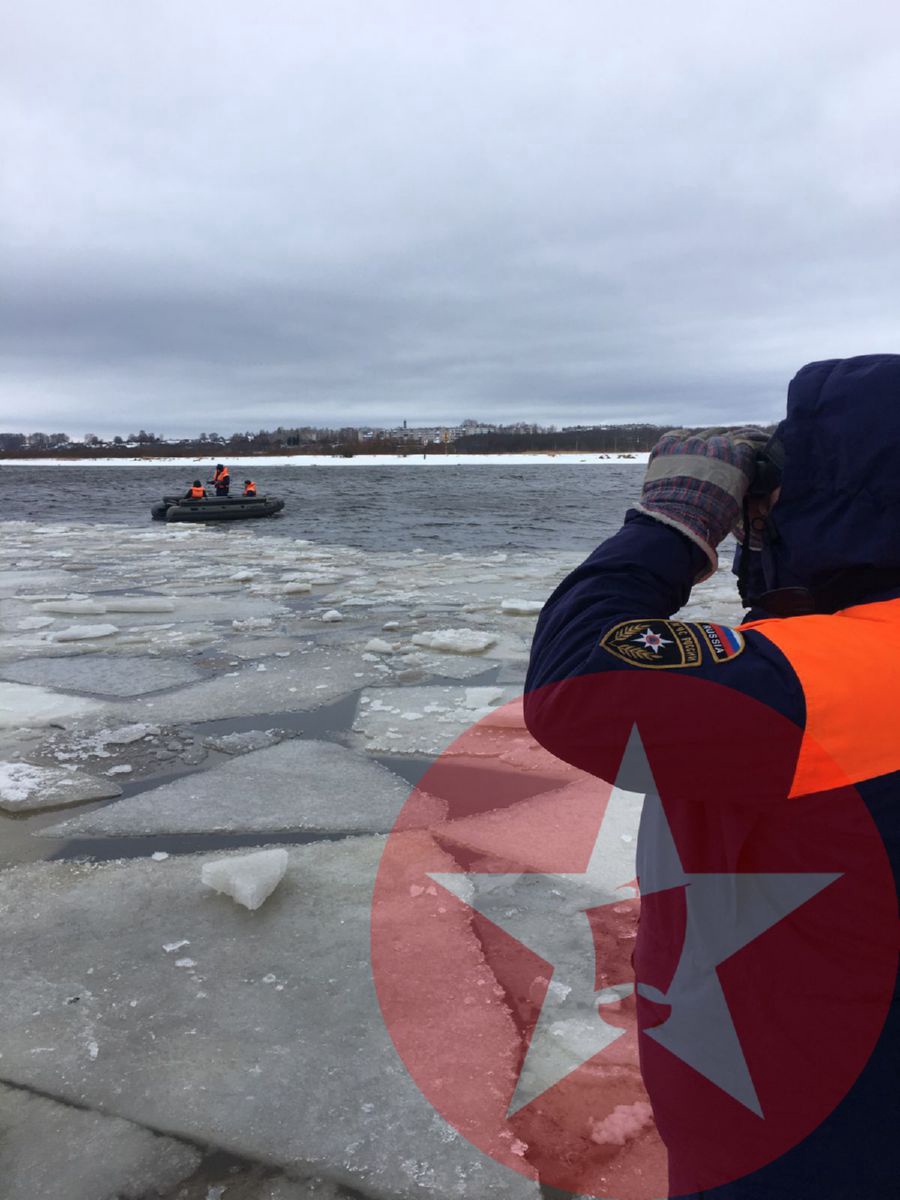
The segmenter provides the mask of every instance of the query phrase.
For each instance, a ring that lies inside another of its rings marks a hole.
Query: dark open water
[[[253,473],[261,494],[268,492],[286,500],[284,513],[274,518],[213,526],[224,537],[234,528],[357,547],[369,551],[424,549],[440,551],[573,549],[587,551],[618,528],[628,506],[638,496],[645,467],[640,463],[553,465],[413,466],[255,467]],[[0,462],[0,520],[83,521],[154,526],[164,536],[165,526],[150,521],[150,506],[165,494],[181,494],[191,481],[189,469],[158,467],[51,467],[5,466]],[[235,479],[244,477],[240,468],[234,472]]]

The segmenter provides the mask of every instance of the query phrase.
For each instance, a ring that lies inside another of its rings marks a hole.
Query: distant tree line
[[[638,453],[648,451],[671,425],[632,423],[557,428],[534,425],[487,426],[469,420],[458,427],[383,429],[344,427],[333,429],[306,427],[237,432],[225,437],[213,431],[203,431],[195,438],[171,439],[143,430],[105,440],[89,432],[79,441],[61,433],[0,433],[0,458],[167,457],[203,458],[276,454],[330,454],[352,458],[355,453],[376,454],[514,453],[549,452]]]

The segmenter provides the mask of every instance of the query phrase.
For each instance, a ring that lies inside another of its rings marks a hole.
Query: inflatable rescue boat
[[[162,501],[152,506],[151,513],[154,520],[173,522],[197,522],[239,520],[272,516],[284,509],[284,501],[275,497],[213,496],[196,499],[191,499],[180,496],[165,496]]]

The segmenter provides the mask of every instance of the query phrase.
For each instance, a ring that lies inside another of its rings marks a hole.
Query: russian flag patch
[[[720,663],[730,660],[740,654],[745,647],[745,642],[741,633],[729,627],[707,622],[695,622],[695,627],[701,634],[705,643],[711,654],[713,661]]]

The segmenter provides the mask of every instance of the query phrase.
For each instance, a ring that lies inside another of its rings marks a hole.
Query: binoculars
[[[765,446],[756,452],[753,471],[748,490],[748,495],[756,497],[768,496],[781,483],[784,463],[784,447],[780,436],[781,426],[779,425]]]

